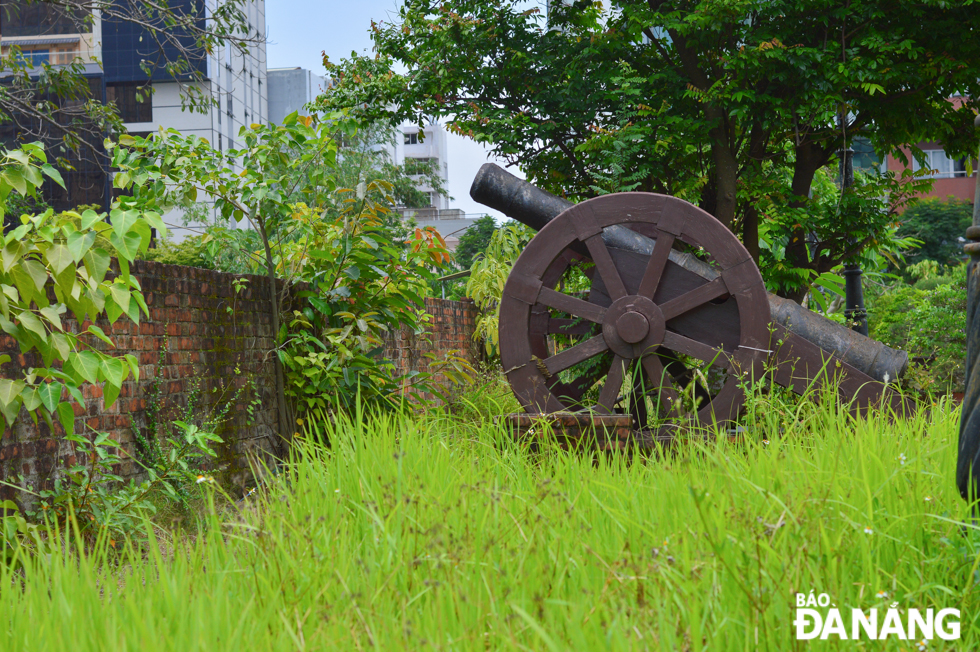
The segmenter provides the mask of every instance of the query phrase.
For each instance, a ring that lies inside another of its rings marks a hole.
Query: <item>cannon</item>
[[[506,282],[499,307],[500,362],[517,399],[528,413],[584,412],[631,415],[636,430],[652,428],[670,438],[670,425],[686,419],[706,425],[733,421],[743,405],[746,385],[767,378],[800,394],[816,384],[832,382],[857,411],[883,404],[905,414],[912,406],[887,384],[901,377],[908,365],[908,356],[766,291],[759,269],[744,246],[715,217],[679,198],[644,192],[610,194],[574,204],[546,192],[489,163],[478,172],[470,191],[472,198],[538,231],[516,262]]]

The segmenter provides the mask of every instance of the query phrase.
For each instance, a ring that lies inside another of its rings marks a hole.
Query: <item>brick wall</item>
[[[425,299],[425,308],[430,317],[429,325],[425,333],[418,335],[403,329],[386,338],[385,357],[393,361],[399,376],[411,371],[427,372],[432,359],[428,354],[434,354],[438,359],[452,350],[475,366],[482,358],[481,345],[473,339],[478,310],[472,300],[466,299],[455,301],[433,298]],[[445,380],[439,376],[436,376],[436,381]]]
[[[75,432],[109,432],[125,454],[117,473],[125,478],[137,477],[141,469],[132,458],[141,456],[135,431],[146,433],[150,406],[157,391],[161,423],[181,418],[193,393],[198,394],[194,412],[196,417],[230,403],[238,387],[248,385],[217,432],[224,440],[214,467],[227,481],[246,483],[249,457],[266,458],[275,447],[277,416],[274,388],[274,366],[268,353],[273,345],[268,283],[264,277],[248,276],[245,288],[236,293],[233,281],[242,276],[138,260],[130,269],[139,280],[151,315],[136,325],[123,316],[111,329],[116,354],[133,353],[140,362],[140,381],[127,380],[115,404],[105,410],[101,387],[84,385],[85,406],[76,405]],[[73,444],[65,440],[58,424],[53,432],[42,420],[36,425],[24,410],[14,427],[5,429],[0,440],[0,480],[32,489],[49,488],[59,473],[75,461]],[[424,336],[401,331],[390,337],[384,353],[395,362],[399,373],[429,368],[426,353],[442,354],[454,349],[474,363],[481,353],[473,338],[476,309],[471,301],[427,300],[425,309],[433,317]],[[0,367],[0,374],[17,379],[25,367],[42,366],[36,352],[21,356],[15,340],[0,332],[0,353],[10,354],[12,361]],[[0,498],[22,499],[24,495],[11,487],[1,485]],[[66,320],[66,328],[78,327],[70,320]],[[109,333],[108,324],[99,324]]]
[[[125,478],[136,476],[141,470],[132,458],[140,455],[135,438],[136,428],[146,434],[149,405],[158,394],[161,423],[182,418],[190,397],[196,392],[195,417],[229,404],[239,386],[248,385],[217,431],[224,439],[213,467],[229,480],[244,482],[251,452],[261,457],[275,445],[277,419],[273,365],[267,354],[273,344],[267,279],[249,275],[246,287],[237,294],[232,281],[238,276],[201,269],[138,260],[130,269],[139,280],[150,315],[136,325],[123,316],[112,326],[100,324],[116,343],[115,354],[132,353],[140,362],[140,380],[127,379],[116,402],[105,410],[101,387],[84,385],[85,407],[75,404],[75,432],[108,432],[125,454],[117,473]],[[0,480],[34,489],[51,487],[55,475],[75,461],[73,443],[66,441],[58,424],[53,432],[42,420],[36,425],[24,409],[14,427],[5,429],[0,440]],[[24,367],[42,366],[36,352],[21,356],[15,340],[0,332],[0,353],[11,354],[12,360],[0,369],[5,377],[16,378]],[[0,486],[0,498],[23,498],[17,491],[6,485]],[[247,408],[252,399],[260,400],[249,417]],[[66,328],[78,328],[72,320],[66,320]]]

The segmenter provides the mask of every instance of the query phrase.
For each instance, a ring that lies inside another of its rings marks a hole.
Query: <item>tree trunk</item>
[[[707,103],[704,108],[705,116],[715,125],[709,132],[712,142],[712,152],[715,166],[716,190],[715,212],[714,216],[728,228],[732,229],[737,206],[736,188],[738,172],[738,165],[730,145],[728,119],[720,109]]]
[[[289,410],[284,391],[284,373],[277,347],[273,350],[273,355],[279,431],[280,437],[280,456],[284,458],[288,452],[288,446],[292,438],[292,434],[295,429],[290,422]],[[262,239],[265,253],[270,295],[270,305],[272,313],[273,342],[275,347],[280,328],[279,312],[280,312],[274,263],[268,237],[263,219],[258,217],[259,232]],[[255,215],[253,214],[253,223],[255,223]]]
[[[759,215],[758,211],[754,205],[750,205],[745,208],[742,227],[742,241],[758,267],[760,263],[759,228]]]
[[[732,147],[730,131],[731,127],[727,113],[722,108],[707,101],[702,101],[702,111],[712,126],[709,132],[715,169],[715,196],[714,217],[731,230],[735,216],[737,204],[736,189],[738,166]],[[711,82],[700,66],[697,52],[688,46],[686,38],[675,30],[668,30],[684,71],[691,83],[704,94],[711,86]]]
[[[822,149],[812,143],[804,142],[796,145],[796,158],[791,189],[796,198],[790,203],[790,207],[801,208],[805,206],[809,198],[810,189],[817,170],[827,163],[827,156]],[[786,248],[786,258],[790,265],[797,268],[816,269],[814,261],[811,261],[807,247],[805,232],[801,229],[796,229],[792,233]],[[807,288],[801,288],[796,290],[778,292],[779,296],[801,303],[807,292]]]
[[[742,229],[742,241],[758,267],[760,261],[759,226],[759,210],[754,204],[745,205]],[[749,175],[761,175],[763,161],[766,154],[766,146],[769,139],[769,132],[756,120],[752,125],[750,133],[749,156],[750,170],[747,171]]]

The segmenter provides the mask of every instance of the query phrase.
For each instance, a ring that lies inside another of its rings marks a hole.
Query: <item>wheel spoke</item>
[[[647,388],[642,368],[634,363],[631,366],[633,370],[632,383],[632,393],[630,399],[630,410],[637,428],[645,428],[648,420],[648,412],[646,402],[646,392]]]
[[[601,324],[605,317],[606,311],[604,307],[555,291],[546,287],[542,287],[537,298],[537,302],[554,309],[574,315],[592,322]]]
[[[552,391],[564,405],[569,406],[580,404],[583,394],[595,384],[600,379],[601,375],[596,368],[588,373],[582,375],[566,384],[558,382],[552,387]]]
[[[620,275],[600,233],[587,239],[586,243],[593,261],[600,275],[610,297],[614,300],[627,296],[627,292]]]
[[[676,352],[685,354],[719,367],[730,369],[731,365],[728,355],[722,350],[685,337],[668,330],[664,335],[663,346]]]
[[[590,322],[584,322],[579,319],[573,319],[553,318],[548,321],[547,334],[554,334],[577,335],[591,335],[595,326]]]
[[[719,277],[663,304],[660,306],[664,319],[668,321],[697,307],[712,300],[727,294],[727,289],[723,279]]]
[[[659,401],[661,410],[657,414],[667,411],[668,416],[675,414],[679,401],[678,394],[674,388],[669,375],[666,371],[658,355],[653,354],[645,356],[642,360],[648,381],[652,386],[658,388]]]
[[[597,410],[601,412],[612,413],[623,382],[625,361],[626,360],[617,354],[614,358],[598,401]]]
[[[656,292],[675,238],[674,234],[664,233],[659,233],[655,243],[654,249],[648,263],[637,293],[652,300]]]
[[[543,361],[548,373],[554,375],[607,350],[607,345],[604,337],[600,334],[575,346],[569,348]]]

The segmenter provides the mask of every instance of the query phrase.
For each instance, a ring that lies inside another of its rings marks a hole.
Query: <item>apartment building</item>
[[[303,108],[324,91],[327,83],[325,78],[301,67],[282,68],[268,69],[267,73],[268,85],[268,114],[269,122],[273,124],[281,124],[285,117],[294,112],[298,112],[302,115],[309,115]]]
[[[145,135],[163,127],[206,138],[222,151],[237,146],[238,131],[245,125],[268,122],[264,0],[252,0],[245,6],[249,33],[253,40],[245,54],[228,45],[208,55],[192,56],[187,60],[198,78],[188,74],[176,79],[164,67],[165,61],[178,59],[183,51],[194,51],[193,40],[179,35],[161,46],[143,26],[127,21],[102,19],[99,15],[67,15],[60,8],[44,3],[29,4],[10,0],[0,1],[0,48],[5,56],[16,46],[24,58],[40,74],[42,64],[59,65],[82,63],[94,99],[115,104],[130,134]],[[104,161],[87,160],[83,155],[65,175],[67,190],[52,188],[46,198],[57,210],[85,204],[106,205],[111,197],[110,179]],[[185,110],[181,94],[189,84],[201,89],[214,102],[202,112]],[[203,17],[206,13],[205,0],[173,0],[168,4],[175,12],[196,12]],[[9,126],[0,128],[0,141],[15,143],[20,135]]]

